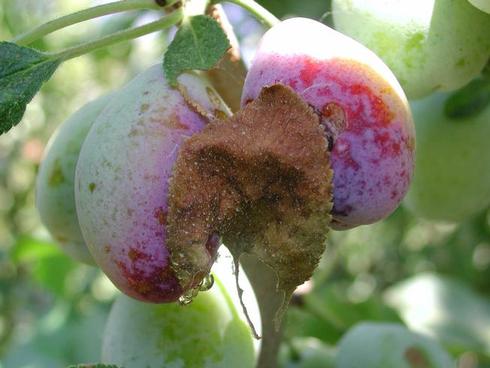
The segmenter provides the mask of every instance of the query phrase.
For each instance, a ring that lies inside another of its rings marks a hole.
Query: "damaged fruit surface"
[[[77,211],[83,235],[96,262],[117,287],[130,296],[144,301],[155,302],[176,301],[186,290],[180,283],[170,263],[166,234],[169,180],[180,145],[189,137],[203,129],[208,120],[198,112],[214,112],[220,109],[219,102],[200,78],[192,74],[184,74],[180,78],[182,94],[195,102],[191,107],[179,91],[168,86],[164,78],[161,66],[157,65],[139,75],[119,92],[97,119],[83,145],[77,167],[75,187]],[[188,287],[195,287],[209,271],[218,245],[217,239],[211,238],[200,250],[199,256],[200,273]]]
[[[242,98],[242,106],[257,98],[263,87],[277,83],[282,83],[289,86],[314,108],[321,120],[331,151],[331,166],[333,170],[333,215],[332,229],[348,229],[359,225],[373,223],[387,216],[397,207],[407,191],[412,175],[414,162],[415,136],[412,119],[406,98],[400,86],[391,72],[376,55],[360,44],[316,21],[304,18],[294,18],[282,22],[269,30],[263,37],[246,78]]]
[[[182,147],[176,164],[170,191],[167,243],[173,256],[172,260],[179,267],[181,284],[189,284],[197,271],[194,260],[208,241],[209,234],[220,234],[236,260],[244,252],[255,254],[278,274],[278,289],[284,292],[284,308],[296,286],[309,279],[325,248],[331,209],[331,174],[327,141],[318,117],[310,107],[291,88],[281,85],[264,88],[258,98],[228,120],[211,122],[201,133],[192,136]]]

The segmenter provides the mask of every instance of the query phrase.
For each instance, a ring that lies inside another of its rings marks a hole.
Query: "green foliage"
[[[4,133],[14,126],[19,123],[23,116],[27,105],[32,99],[38,91],[44,82],[48,80],[60,64],[59,60],[53,59],[35,50],[7,42],[0,42],[0,134]]]
[[[467,85],[461,89],[453,93],[446,101],[444,111],[447,117],[455,119],[469,117],[481,113],[490,103],[490,77],[480,77],[472,81]]]
[[[174,39],[165,54],[164,61],[164,67],[165,75],[169,83],[175,86],[177,82],[177,78],[183,71],[196,69],[199,70],[207,70],[215,66],[230,46],[227,37],[218,23],[213,19],[207,16],[200,15],[186,18],[176,34]]]
[[[43,287],[57,295],[62,296],[65,290],[65,285],[66,279],[70,271],[74,268],[76,264],[59,251],[55,244],[29,237],[20,237],[12,252],[12,259],[19,264],[30,264],[32,267],[32,277]]]

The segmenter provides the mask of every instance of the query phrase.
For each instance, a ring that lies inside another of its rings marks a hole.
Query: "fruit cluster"
[[[42,221],[67,254],[84,263],[97,265],[122,292],[137,300],[153,303],[188,302],[205,286],[222,242],[237,261],[242,253],[253,254],[275,271],[284,300],[278,319],[296,286],[310,278],[325,248],[328,229],[345,230],[384,219],[396,209],[408,192],[405,205],[419,216],[436,220],[460,221],[490,204],[490,150],[485,138],[490,134],[490,104],[479,113],[455,122],[444,112],[450,98],[447,92],[461,88],[480,74],[490,57],[490,2],[486,0],[441,0],[391,1],[332,0],[333,24],[338,31],[307,18],[292,18],[279,23],[264,34],[244,82],[239,110],[233,114],[203,72],[187,72],[180,75],[175,88],[165,79],[161,64],[149,68],[119,90],[87,104],[61,125],[51,140],[38,174],[36,200]],[[147,306],[122,296],[115,304],[109,323],[109,333],[103,349],[107,359],[126,364],[126,342],[119,333],[120,324],[134,332],[133,339],[143,338],[147,332],[162,338],[159,325],[150,326],[160,312],[183,323],[175,305]],[[249,350],[253,349],[227,300],[228,296],[222,289],[198,300],[185,316],[189,329],[202,311],[226,322],[218,327],[197,324],[195,337],[212,332],[218,347],[208,354],[221,354],[222,334],[235,334]],[[148,344],[144,365],[165,360],[158,348]],[[228,366],[233,356],[215,356],[215,366]],[[255,364],[245,352],[241,361],[246,368]],[[418,166],[415,171],[415,127],[417,131]],[[201,345],[193,341],[185,349]],[[188,363],[203,366],[201,361]]]
[[[297,18],[280,23],[265,34],[246,78],[242,98],[242,110],[227,120],[228,108],[202,75],[187,73],[179,76],[179,88],[172,88],[166,81],[160,66],[151,67],[120,90],[87,105],[62,125],[50,144],[38,177],[37,202],[44,223],[69,254],[83,262],[96,263],[121,291],[132,297],[149,302],[172,302],[199,287],[215,260],[221,236],[231,240],[225,243],[237,254],[234,244],[243,243],[239,238],[261,240],[266,249],[239,249],[258,254],[280,274],[284,265],[300,270],[300,263],[308,263],[298,279],[283,282],[289,291],[310,276],[323,250],[311,257],[296,250],[293,240],[323,244],[329,225],[334,229],[346,229],[380,220],[396,209],[408,189],[414,165],[414,127],[406,98],[395,77],[377,56],[359,43],[313,20]],[[302,235],[290,234],[295,225]],[[288,229],[280,228],[280,222],[287,223]]]

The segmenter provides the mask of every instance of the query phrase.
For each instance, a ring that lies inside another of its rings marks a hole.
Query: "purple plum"
[[[224,108],[212,89],[197,75],[187,73],[179,77],[180,91],[169,86],[164,78],[161,66],[157,65],[142,73],[121,90],[98,117],[83,144],[76,170],[75,191],[77,212],[83,236],[95,261],[119,289],[131,297],[148,302],[168,302],[175,301],[191,288],[196,287],[206,274],[196,275],[193,285],[181,285],[177,271],[173,266],[170,253],[166,243],[166,219],[168,208],[169,181],[181,144],[192,135],[202,130],[208,121],[204,112],[216,113]],[[210,234],[208,243],[195,250],[199,255],[198,260],[208,272],[211,267],[219,245],[217,237]],[[183,96],[189,97],[194,102],[190,105]]]
[[[263,87],[279,83],[289,86],[305,100],[320,116],[331,151],[331,164],[333,171],[334,200],[332,228],[339,230],[372,223],[384,218],[396,209],[408,189],[414,167],[415,131],[409,107],[402,89],[391,71],[376,55],[357,42],[314,20],[303,18],[293,18],[282,22],[272,28],[263,36],[246,79],[242,96],[242,106],[255,99]]]

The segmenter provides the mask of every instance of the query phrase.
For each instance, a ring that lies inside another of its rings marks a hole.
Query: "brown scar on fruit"
[[[333,144],[340,133],[342,133],[347,127],[347,117],[345,112],[343,108],[338,104],[334,102],[329,102],[323,106],[320,112],[321,123],[324,127],[327,134],[327,139],[329,142],[329,147],[332,148]]]
[[[237,260],[243,252],[254,254],[278,273],[278,290],[284,291],[284,303],[277,315],[278,321],[296,286],[310,278],[325,249],[332,205],[332,172],[330,168],[328,147],[318,115],[289,87],[278,84],[263,89],[259,97],[226,121],[216,120],[207,125],[203,131],[191,137],[182,145],[170,184],[169,211],[167,217],[167,241],[174,270],[183,289],[195,283],[193,275],[208,274],[210,256],[205,246],[210,234],[221,234],[223,241]]]
[[[432,366],[426,355],[424,351],[419,348],[413,346],[406,349],[404,355],[405,358],[410,365],[411,368],[429,368]]]

